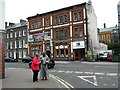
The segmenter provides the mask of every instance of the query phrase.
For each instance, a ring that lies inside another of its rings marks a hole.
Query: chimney
[[[106,28],[106,23],[104,23],[104,28]]]
[[[16,24],[14,23],[9,22],[9,26],[12,26]]]
[[[26,22],[26,20],[20,19],[20,23],[22,23]]]

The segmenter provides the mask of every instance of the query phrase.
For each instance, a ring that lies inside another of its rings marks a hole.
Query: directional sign
[[[92,84],[96,86],[98,86],[96,76],[76,76],[83,80]],[[93,78],[94,81],[93,82],[87,79],[92,78]]]

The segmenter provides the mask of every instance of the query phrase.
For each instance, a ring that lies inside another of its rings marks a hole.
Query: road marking
[[[84,73],[83,72],[75,71],[75,73],[80,74]]]
[[[117,76],[117,73],[107,73],[108,76]]]
[[[79,77],[81,79],[94,85],[94,86],[98,86],[96,76],[76,76]],[[91,81],[85,78],[93,78],[94,80],[94,82]]]
[[[58,70],[48,70],[51,72],[56,72]]]
[[[58,71],[58,73],[61,73],[66,71]]]
[[[64,73],[73,73],[73,71],[67,71]]]
[[[104,75],[104,73],[93,73],[96,75]]]
[[[93,74],[93,72],[84,72],[84,74]]]
[[[71,90],[71,88],[75,88],[73,86],[64,80],[60,78],[57,76],[50,74],[49,74],[51,77],[55,79],[63,85],[68,89]]]

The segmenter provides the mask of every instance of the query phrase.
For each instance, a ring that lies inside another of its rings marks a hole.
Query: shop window
[[[68,49],[66,49],[66,56],[68,56]]]
[[[56,54],[58,57],[59,53],[59,50],[57,48],[56,50]]]
[[[60,57],[64,57],[64,49],[60,49]]]

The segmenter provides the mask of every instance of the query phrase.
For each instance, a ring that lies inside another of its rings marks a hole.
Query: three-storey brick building
[[[93,7],[92,8],[92,4],[89,0],[88,4],[87,2],[68,7],[52,11],[40,14],[33,16],[27,18],[29,23],[28,29],[29,31],[29,54],[33,56],[36,54],[34,53],[40,53],[46,51],[46,52],[50,57],[55,59],[56,60],[63,60],[61,59],[68,60],[80,60],[85,59],[85,55],[87,54],[87,50],[91,50],[94,52],[97,47],[97,22]]]

